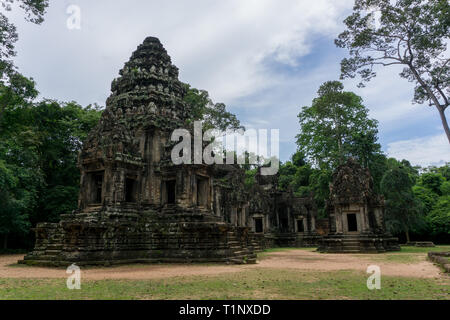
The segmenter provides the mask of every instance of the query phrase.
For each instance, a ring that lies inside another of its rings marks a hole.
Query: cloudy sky
[[[297,116],[302,106],[309,105],[322,82],[339,79],[340,61],[347,53],[335,47],[333,40],[344,28],[342,21],[351,11],[353,0],[189,0],[95,0],[51,0],[45,22],[39,26],[25,22],[21,10],[15,10],[8,15],[18,27],[20,39],[17,45],[18,54],[16,63],[22,73],[35,79],[42,97],[66,101],[76,101],[84,106],[95,102],[103,106],[110,93],[110,83],[138,45],[148,36],[155,36],[160,39],[180,72],[180,80],[208,91],[215,102],[224,102],[247,128],[280,129],[280,153],[282,160],[287,160],[295,150],[295,136],[299,130]],[[429,107],[412,104],[412,84],[398,77],[399,69],[381,69],[377,77],[365,89],[357,89],[355,81],[345,81],[346,90],[353,91],[362,96],[371,116],[379,121],[380,141],[386,154],[400,159],[405,158],[418,165],[442,164],[450,159],[450,148],[443,131],[437,111]],[[81,9],[81,29],[69,29],[66,24],[69,17],[67,10],[73,4]]]

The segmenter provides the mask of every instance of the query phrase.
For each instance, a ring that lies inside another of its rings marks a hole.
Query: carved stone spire
[[[137,155],[139,134],[151,128],[157,128],[164,132],[171,133],[174,129],[185,127],[186,120],[190,118],[190,109],[183,101],[185,90],[182,83],[178,79],[178,68],[172,64],[171,59],[159,40],[153,37],[148,37],[136,50],[120,72],[120,76],[113,80],[111,87],[112,93],[106,102],[106,108],[97,127],[89,136],[85,144],[84,153],[100,149],[107,150],[108,154],[112,155],[117,152]]]

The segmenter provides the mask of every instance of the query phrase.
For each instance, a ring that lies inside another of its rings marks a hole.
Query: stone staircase
[[[55,224],[44,224],[40,226],[38,224],[37,228],[47,228],[47,237],[43,237],[36,240],[36,247],[33,253],[25,257],[24,260],[38,260],[43,262],[47,262],[51,266],[51,262],[57,260],[63,248],[63,233],[59,232],[59,230]],[[23,261],[19,261],[19,263],[23,263]]]
[[[358,253],[361,251],[359,237],[358,235],[346,235],[342,240],[342,251],[340,252],[347,253]]]
[[[231,254],[228,260],[229,263],[240,264],[252,264],[256,263],[257,256],[255,252],[253,247],[249,246],[244,246],[242,242],[240,242],[236,233],[237,232],[231,231],[227,234],[227,240]]]
[[[396,247],[389,244],[389,241],[396,241],[396,238],[390,238],[384,235],[370,234],[341,234],[337,235],[330,235],[322,239],[318,251],[332,253],[380,253],[388,251],[397,251]]]

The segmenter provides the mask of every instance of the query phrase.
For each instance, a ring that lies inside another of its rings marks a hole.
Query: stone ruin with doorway
[[[332,182],[330,186],[330,198],[327,204],[329,223],[329,234],[320,241],[319,251],[324,252],[355,253],[361,252],[374,253],[400,250],[398,243],[398,239],[386,232],[384,217],[384,198],[380,195],[373,193],[373,181],[368,169],[363,169],[356,160],[350,159],[344,164],[339,166],[333,175]]]
[[[317,207],[312,194],[308,197],[298,197],[291,191],[281,191],[278,186],[278,175],[268,176],[260,175],[260,168],[256,177],[256,183],[250,192],[251,196],[249,200],[251,220],[253,220],[253,230],[259,237],[259,241],[263,247],[312,247],[317,246],[321,237],[316,230]]]
[[[97,127],[89,135],[78,158],[81,175],[78,209],[71,213],[62,215],[59,223],[39,223],[35,229],[36,240],[34,250],[18,263],[35,265],[66,266],[73,263],[80,265],[106,265],[126,263],[189,262],[256,263],[256,251],[273,246],[317,246],[321,238],[315,228],[317,211],[313,196],[301,198],[290,192],[280,191],[277,186],[278,176],[263,176],[259,173],[250,191],[245,186],[245,172],[239,165],[174,164],[171,160],[171,152],[176,143],[171,141],[172,131],[183,127],[193,132],[191,108],[183,100],[185,88],[178,78],[178,70],[157,38],[149,37],[138,48],[120,72],[120,77],[112,82],[111,95]],[[369,191],[367,184],[367,173],[359,170],[335,176],[334,196],[330,204],[331,235],[322,241],[321,250],[326,252],[353,251],[353,240],[369,251],[393,250],[392,239],[379,231],[383,229],[381,200],[370,194],[360,195],[360,191]],[[362,183],[349,179],[346,174],[362,176]],[[353,231],[355,220],[347,215],[355,211],[357,233]]]

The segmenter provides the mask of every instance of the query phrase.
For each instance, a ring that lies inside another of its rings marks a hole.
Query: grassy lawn
[[[401,247],[401,251],[398,253],[420,253],[437,252],[441,252],[450,251],[450,245],[436,245],[438,246],[428,248],[424,247],[404,246]]]
[[[419,262],[427,259],[427,252],[439,252],[450,251],[450,246],[446,245],[447,246],[438,246],[430,248],[413,247],[409,246],[401,247],[401,251],[395,252],[391,252],[380,254],[375,254],[370,256],[370,259],[376,261],[380,261],[400,263],[405,263],[407,264]]]
[[[366,286],[368,274],[352,271],[324,272],[301,272],[289,270],[269,269],[258,270],[252,269],[240,273],[224,274],[219,276],[203,277],[194,276],[188,277],[180,277],[162,280],[143,280],[137,281],[123,280],[83,281],[81,290],[67,290],[64,279],[0,279],[0,299],[130,299],[283,299],[450,299],[449,281],[443,284],[443,280],[394,277],[382,276],[381,290],[369,291]]]

